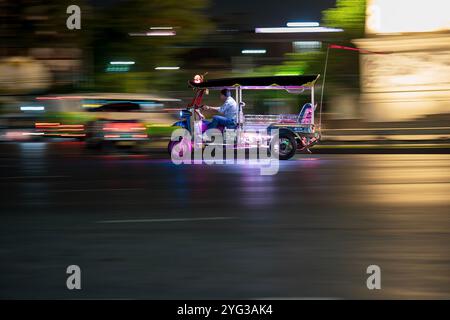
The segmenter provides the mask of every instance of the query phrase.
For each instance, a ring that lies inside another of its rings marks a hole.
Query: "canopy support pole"
[[[322,113],[322,108],[323,102],[324,90],[325,86],[327,69],[328,64],[329,52],[330,48],[328,45],[326,55],[324,71],[324,76],[322,84],[321,93],[320,105],[319,114],[319,127],[318,125],[319,130],[319,134],[321,135],[321,131]]]
[[[236,92],[236,100],[238,108],[238,111],[236,119],[237,119],[237,127],[238,129],[237,140],[238,146],[241,142],[241,138],[240,135],[242,127],[241,124],[242,118],[241,120],[242,110],[242,89],[239,85],[235,90]]]
[[[315,120],[315,94],[314,85],[312,85],[311,88],[311,95],[312,111],[312,117],[311,122],[314,126]]]

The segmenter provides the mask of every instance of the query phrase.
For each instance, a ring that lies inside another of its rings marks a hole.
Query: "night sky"
[[[222,21],[226,20],[234,22],[238,19],[239,24],[252,28],[257,27],[278,27],[285,26],[287,21],[320,21],[322,11],[335,6],[336,0],[210,0],[210,6],[207,10],[207,14]],[[114,3],[122,2],[125,0],[88,0],[93,6],[108,6]],[[150,1],[164,1],[162,0],[147,0]]]
[[[336,0],[247,0],[211,0],[211,5],[210,9],[215,16],[229,16],[231,20],[234,13],[242,13],[238,16],[246,20],[245,25],[252,27],[272,27],[285,26],[287,21],[320,21],[321,17],[321,11],[328,8],[335,6]]]

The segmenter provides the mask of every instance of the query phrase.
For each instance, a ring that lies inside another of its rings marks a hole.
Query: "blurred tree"
[[[3,83],[0,93],[6,94],[42,92],[49,89],[57,81],[60,86],[78,82],[79,78],[75,76],[82,73],[84,66],[79,66],[78,61],[82,61],[86,51],[80,50],[87,47],[91,41],[89,29],[75,30],[67,30],[66,21],[69,16],[66,12],[68,6],[72,4],[73,0],[0,0],[0,58],[4,58],[0,62],[0,67],[5,68],[13,61],[15,65],[14,81],[10,79]],[[88,20],[90,8],[85,1],[79,0],[76,4],[82,8],[82,16],[83,22]],[[32,75],[37,69],[42,70],[36,75]],[[31,81],[41,82],[31,86]],[[5,89],[12,84],[14,88]],[[49,77],[48,81],[42,79]],[[38,78],[39,74],[44,75]]]
[[[91,0],[14,0],[0,0],[0,40],[2,44],[0,52],[0,56],[28,56],[32,48],[70,48],[81,49],[82,73],[82,88],[90,90],[133,91],[147,91],[156,86],[175,82],[173,80],[186,81],[181,72],[154,71],[155,66],[181,66],[178,58],[189,49],[185,44],[192,44],[201,39],[201,35],[210,32],[211,25],[204,12],[209,0],[126,0],[96,3]],[[77,4],[81,9],[81,30],[69,30],[65,25],[70,14],[66,13],[67,6]],[[130,36],[130,33],[145,33],[151,31],[150,27],[174,27],[175,36]],[[135,62],[128,72],[106,72],[109,62],[115,60],[130,60]]]
[[[2,44],[2,50],[0,53],[3,56],[9,56],[18,55],[25,56],[29,54],[29,49],[34,48],[83,47],[89,43],[89,30],[84,27],[83,23],[88,19],[91,8],[85,1],[81,0],[77,1],[77,5],[82,8],[82,30],[78,31],[68,30],[66,26],[66,21],[69,15],[66,12],[67,7],[74,2],[71,0],[0,0],[0,15],[1,19],[0,32],[0,37]]]
[[[204,13],[208,0],[169,0],[159,1],[137,0],[126,0],[104,8],[99,16],[95,17],[92,27],[94,34],[92,45],[93,51],[96,87],[117,90],[139,91],[161,86],[180,79],[183,72],[171,71],[157,71],[153,69],[158,66],[178,66],[182,68],[180,57],[190,49],[185,44],[191,44],[198,40],[211,29],[211,24]],[[130,72],[105,72],[110,61],[124,61],[136,61],[130,68]],[[175,36],[131,36],[132,33],[144,34],[151,31],[150,27],[172,27],[176,34]]]
[[[356,38],[364,37],[365,21],[365,14],[366,0],[336,0],[336,7],[323,11],[322,25],[329,27],[341,28],[345,31],[341,33],[335,43],[348,46],[353,46],[351,41]],[[347,90],[359,90],[359,66],[358,53],[349,51],[331,50],[329,57],[327,76],[328,90],[332,95],[333,89],[344,88]],[[255,74],[264,75],[308,74],[323,73],[326,51],[329,43],[323,43],[322,50],[317,52],[289,53],[285,55],[285,60],[282,65],[276,66],[267,66],[256,69]]]
[[[331,8],[324,11],[322,20],[324,25],[331,27],[336,27],[343,28],[348,39],[352,39],[362,37],[364,36],[365,28],[365,22],[366,0],[336,0],[336,8]]]
[[[330,27],[336,27],[344,29],[343,36],[338,44],[354,47],[351,40],[364,37],[365,32],[366,4],[366,0],[337,0],[335,8],[331,8],[323,12],[323,25]],[[330,50],[328,66],[328,79],[332,87],[344,88],[352,91],[355,90],[359,91],[359,57],[358,52],[338,50]]]

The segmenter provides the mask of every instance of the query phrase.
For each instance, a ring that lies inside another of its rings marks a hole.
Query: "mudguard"
[[[176,122],[171,126],[176,126],[184,128],[187,128],[187,121],[185,120],[181,120]]]

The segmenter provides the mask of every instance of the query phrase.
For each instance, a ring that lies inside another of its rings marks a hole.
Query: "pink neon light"
[[[119,131],[123,132],[134,131],[141,131],[145,130],[145,128],[142,124],[136,123],[130,122],[132,123],[110,123],[103,128],[104,131]]]
[[[355,51],[363,53],[380,54],[388,54],[392,52],[376,52],[363,49],[356,48],[352,47],[338,45],[334,44],[330,44],[329,47],[331,49],[338,49],[351,51]]]

